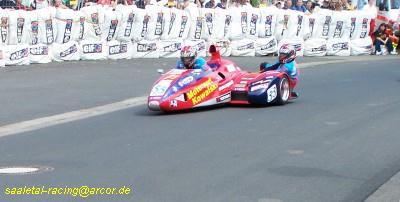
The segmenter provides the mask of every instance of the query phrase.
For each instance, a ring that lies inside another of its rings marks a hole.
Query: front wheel
[[[279,82],[277,88],[277,97],[276,104],[279,105],[283,105],[287,103],[289,99],[290,95],[290,88],[289,81],[287,77],[282,77],[282,78]]]

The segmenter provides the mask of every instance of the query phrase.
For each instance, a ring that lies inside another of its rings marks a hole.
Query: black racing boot
[[[294,99],[298,98],[298,93],[297,93],[293,91],[291,93],[291,98]]]

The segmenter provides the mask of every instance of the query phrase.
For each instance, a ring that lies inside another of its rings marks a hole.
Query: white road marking
[[[21,122],[7,125],[0,127],[0,137],[2,137],[19,133],[26,132],[38,129],[65,123],[83,119],[104,114],[128,108],[144,104],[147,100],[147,96],[141,96],[105,105],[81,110],[73,111],[55,115]]]
[[[39,118],[7,125],[0,126],[0,137],[31,131],[43,128],[65,123],[83,119],[92,117],[120,110],[126,109],[132,107],[141,105],[146,103],[147,96],[140,96],[117,102],[101,106],[91,108],[68,112],[51,116]],[[320,67],[321,65],[330,64],[350,62],[364,61],[371,61],[393,59],[399,59],[396,57],[362,57],[360,58],[346,58],[328,61],[301,63],[298,64],[298,68]]]

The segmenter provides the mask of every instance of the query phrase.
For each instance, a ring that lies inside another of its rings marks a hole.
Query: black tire
[[[287,77],[283,77],[278,83],[277,88],[277,95],[276,102],[274,102],[278,105],[283,105],[287,103],[289,99],[290,95],[290,86],[289,81]]]

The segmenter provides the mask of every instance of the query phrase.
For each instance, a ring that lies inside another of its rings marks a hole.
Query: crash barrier
[[[115,10],[107,7],[93,6],[85,7],[78,11],[66,9],[56,9],[52,7],[32,11],[12,10],[0,10],[0,65],[24,65],[32,63],[47,63],[51,61],[90,60],[173,57],[179,57],[179,52],[181,47],[188,44],[192,45],[198,49],[201,56],[206,56],[206,51],[210,45],[214,44],[219,47],[223,56],[261,56],[277,52],[278,48],[283,44],[292,44],[296,49],[298,56],[322,56],[329,55],[344,56],[370,54],[372,49],[372,40],[368,35],[370,23],[373,16],[366,12],[360,11],[334,11],[322,9],[315,13],[310,15],[291,10],[280,10],[272,7],[262,8],[247,8],[211,9],[190,7],[185,10],[155,6],[148,6],[144,9],[139,9],[134,6],[126,6],[118,5]]]

